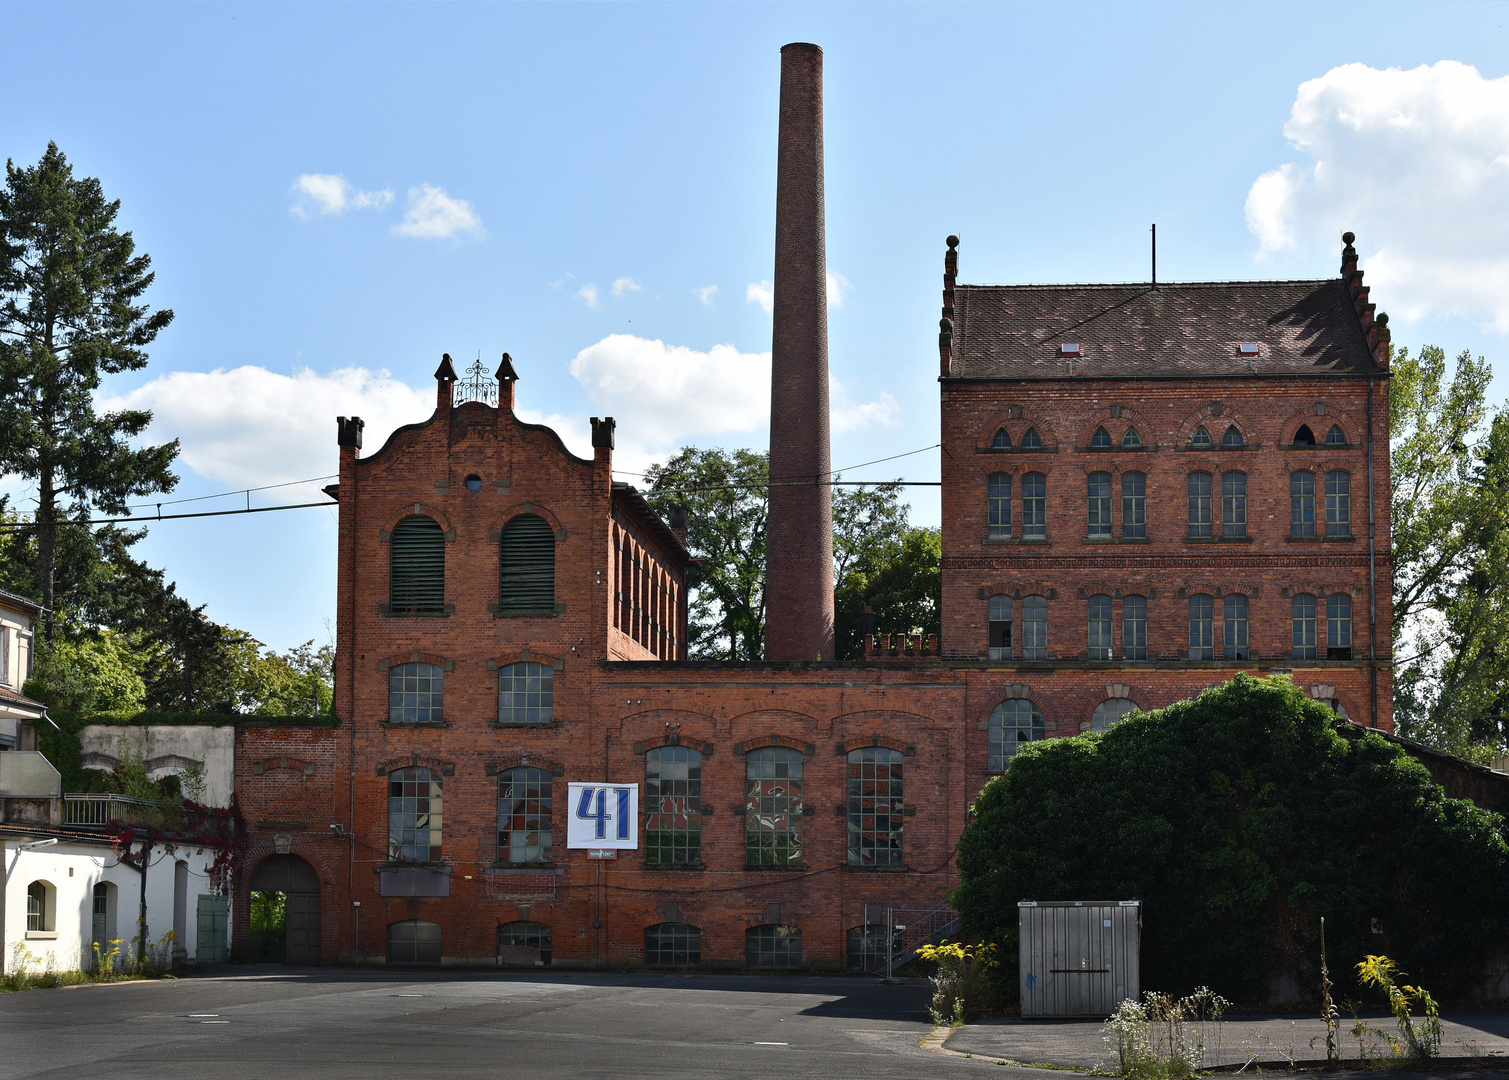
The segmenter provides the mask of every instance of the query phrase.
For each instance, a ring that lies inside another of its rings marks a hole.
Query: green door
[[[197,934],[196,963],[209,964],[225,962],[228,956],[229,897],[202,894],[197,897]]]

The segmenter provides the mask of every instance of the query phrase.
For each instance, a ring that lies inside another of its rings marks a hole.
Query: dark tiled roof
[[[956,286],[951,376],[969,378],[1042,378],[1070,376],[1070,361],[1058,351],[1062,343],[1080,343],[1081,355],[1073,360],[1074,377],[1182,376],[1187,377],[1377,372],[1348,289],[1340,279],[1314,281],[1201,283],[1158,285]],[[1245,358],[1237,353],[1239,343],[1258,343],[1259,356]]]
[[[689,554],[679,538],[649,504],[638,490],[625,482],[613,481],[613,498],[622,506],[626,507],[632,515],[660,541],[666,556],[684,561],[690,561]]]

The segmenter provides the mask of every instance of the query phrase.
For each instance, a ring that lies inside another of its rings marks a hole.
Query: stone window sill
[[[417,619],[437,619],[450,618],[454,613],[454,605],[447,605],[444,611],[428,611],[424,612],[414,611],[407,611],[395,612],[387,609],[387,605],[379,605],[378,616],[382,619],[410,618]]]
[[[443,861],[434,861],[422,862],[389,860],[384,862],[379,862],[374,865],[374,869],[379,872],[406,869],[421,869],[440,872],[450,869],[450,864]]]
[[[775,873],[800,872],[805,874],[810,868],[805,864],[769,865],[746,864],[742,868],[745,872],[758,873],[764,872]]]
[[[560,726],[560,721],[536,722],[490,721],[489,727],[496,729],[518,729],[541,730],[554,730]]]
[[[1093,447],[1089,446],[1075,447],[1075,452],[1082,453],[1105,454],[1154,452],[1159,448],[1155,445],[1144,445],[1133,447],[1122,447],[1118,445],[1107,447]]]
[[[1016,447],[977,447],[976,452],[980,454],[1003,455],[1021,454],[1025,455],[1044,454],[1057,454],[1059,451],[1057,447],[1036,447],[1032,448]]]
[[[28,930],[25,934],[26,940],[56,940],[58,937],[58,931],[42,931]]]
[[[1255,537],[1249,536],[1239,537],[1214,536],[1216,537],[1184,537],[1184,544],[1218,544],[1222,543],[1235,544],[1246,544],[1255,542]]]
[[[1005,537],[999,538],[992,538],[988,537],[983,541],[987,545],[1029,545],[1050,546],[1050,542],[1046,537],[1018,538]]]
[[[454,723],[447,721],[394,721],[388,720],[381,723],[382,728],[401,729],[446,729],[454,727]]]
[[[495,619],[550,618],[556,618],[565,614],[565,605],[561,603],[556,604],[550,609],[544,608],[520,611],[499,611],[499,604],[488,604],[489,614]]]
[[[908,873],[910,868],[905,865],[871,866],[848,864],[844,866],[844,873],[875,873],[879,874],[896,873]]]
[[[1354,543],[1358,538],[1354,535],[1346,535],[1344,536],[1290,536],[1285,539],[1290,543]]]
[[[514,862],[498,859],[491,864],[492,868],[509,870],[553,872],[558,864],[552,861],[528,862]]]
[[[1291,444],[1277,444],[1279,449],[1286,451],[1348,451],[1362,449],[1362,444],[1329,444],[1325,443],[1305,444],[1289,443]]]
[[[642,870],[654,872],[701,872],[707,869],[705,864],[700,861],[692,863],[658,864],[646,861],[641,864]]]

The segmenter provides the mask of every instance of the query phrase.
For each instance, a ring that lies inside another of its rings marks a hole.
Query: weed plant
[[[1231,1003],[1204,986],[1184,998],[1147,991],[1142,1000],[1124,999],[1104,1025],[1103,1037],[1108,1053],[1113,1054],[1112,1070],[1127,1080],[1185,1080],[1195,1074],[1224,1045],[1224,1015]]]
[[[996,966],[994,945],[972,946],[944,941],[936,945],[927,944],[917,950],[918,958],[937,964],[937,972],[928,978],[934,989],[928,1010],[935,1024],[960,1026],[977,1011],[987,990],[985,972]]]

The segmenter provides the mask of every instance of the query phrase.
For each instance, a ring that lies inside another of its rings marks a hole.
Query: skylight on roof
[[[1065,343],[1060,345],[1059,350],[1060,354],[1074,356],[1080,355],[1081,351],[1081,346],[1077,343]]]
[[[1260,352],[1260,346],[1256,343],[1240,343],[1238,346],[1239,354],[1243,356],[1257,356]]]

